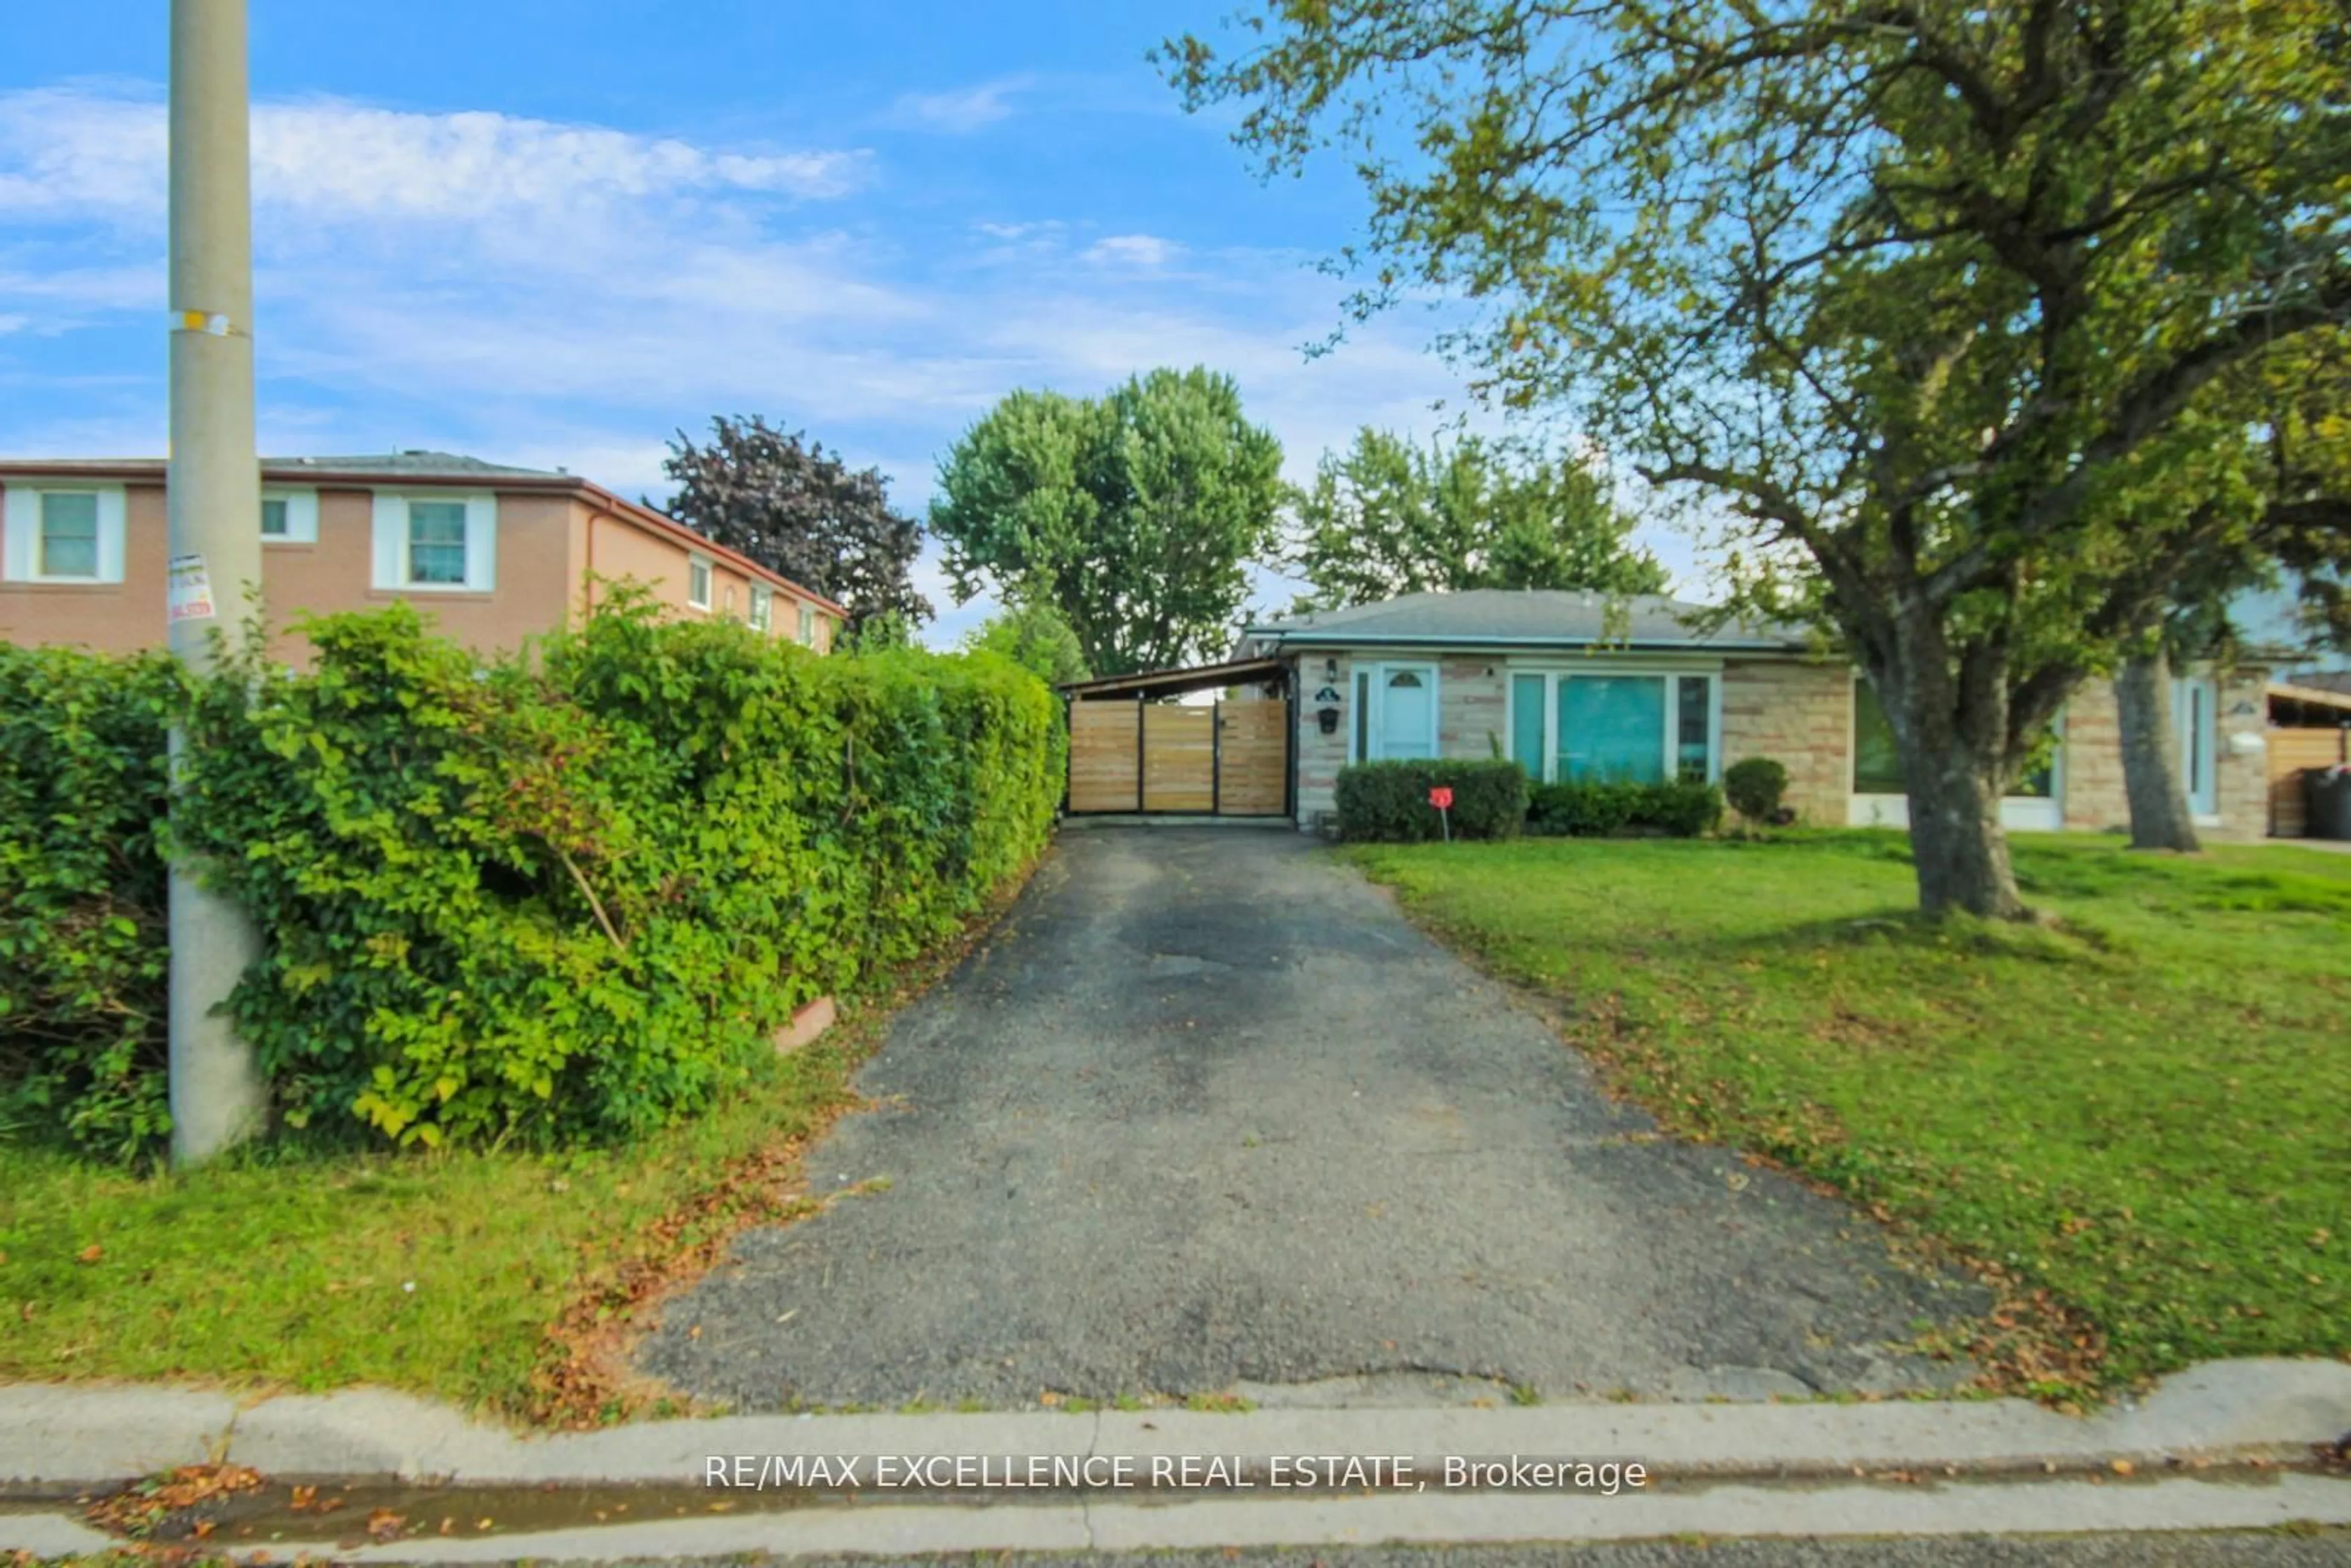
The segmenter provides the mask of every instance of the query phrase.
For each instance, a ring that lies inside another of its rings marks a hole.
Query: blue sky
[[[1248,411],[1282,437],[1294,478],[1364,422],[1426,434],[1461,411],[1460,378],[1426,350],[1432,319],[1404,314],[1356,330],[1337,355],[1309,361],[1299,350],[1339,324],[1340,285],[1313,267],[1355,232],[1361,195],[1340,162],[1263,186],[1227,137],[1228,120],[1185,116],[1143,55],[1165,33],[1216,26],[1227,5],[1044,3],[804,5],[707,0],[252,1],[257,339],[263,449],[313,454],[435,447],[580,473],[627,494],[659,493],[664,440],[717,413],[761,412],[885,471],[899,502],[920,512],[939,454],[998,396],[1019,385],[1091,393],[1150,365],[1207,363],[1237,375]],[[14,7],[0,40],[0,455],[157,455],[163,446],[164,7],[153,0],[78,0],[71,5]],[[933,640],[949,640],[987,607],[954,611],[931,559],[921,574],[943,612]],[[1663,533],[1649,541],[1678,567],[1687,549]]]

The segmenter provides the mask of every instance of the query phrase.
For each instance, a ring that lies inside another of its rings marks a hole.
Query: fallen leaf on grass
[[[85,1265],[97,1263],[103,1257],[103,1248],[99,1244],[93,1243],[77,1254],[77,1260]]]

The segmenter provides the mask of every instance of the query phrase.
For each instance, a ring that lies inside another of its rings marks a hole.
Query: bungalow
[[[1746,757],[1773,757],[1790,770],[1788,802],[1804,821],[1904,827],[1907,809],[1898,753],[1871,687],[1846,661],[1823,656],[1804,629],[1785,624],[1695,630],[1695,606],[1652,595],[1622,599],[1575,591],[1489,590],[1408,595],[1380,603],[1252,623],[1242,633],[1250,654],[1282,659],[1297,671],[1296,810],[1302,827],[1332,810],[1337,770],[1350,762],[1386,758],[1510,756],[1538,779],[1719,778],[1725,767]],[[2263,671],[2241,665],[2224,674],[2191,671],[2174,681],[2174,714],[2184,778],[2199,823],[2221,837],[2259,837],[2267,827]],[[2106,829],[2128,823],[2114,696],[2106,683],[2082,686],[2060,716],[2053,758],[2003,801],[2002,820],[2014,830]]]
[[[1362,759],[1509,757],[1537,779],[1714,778],[1741,758],[1771,757],[1789,768],[1788,803],[1810,823],[1906,826],[1907,804],[1898,754],[1872,690],[1846,661],[1824,656],[1803,629],[1784,624],[1696,630],[1693,606],[1650,595],[1620,600],[1574,591],[1479,591],[1408,595],[1379,603],[1250,623],[1228,664],[1078,684],[1071,695],[1071,810],[1151,810],[1283,811],[1309,831],[1328,823],[1339,769]],[[2182,771],[2199,823],[2217,837],[2258,838],[2269,825],[2263,673],[2241,665],[2224,673],[2191,671],[2175,681],[2173,699]],[[2061,714],[2053,757],[2002,804],[2011,829],[2110,829],[2128,822],[2112,686],[2087,682]],[[1239,698],[1187,713],[1152,706],[1152,699],[1211,685]],[[1232,778],[1270,758],[1284,791],[1237,790]],[[1267,740],[1258,714],[1277,702],[1290,708]]]
[[[733,616],[768,634],[825,650],[846,617],[840,605],[644,507],[567,473],[500,465],[443,452],[408,451],[391,455],[266,459],[261,465],[262,591],[274,631],[297,612],[326,613],[405,601],[429,610],[447,634],[483,652],[510,649],[592,607],[616,582],[632,579],[676,614]],[[165,640],[168,540],[163,460],[0,460],[0,638],[21,643],[69,643],[116,652],[160,644]]]

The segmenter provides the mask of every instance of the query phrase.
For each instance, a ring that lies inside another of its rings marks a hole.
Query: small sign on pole
[[[199,553],[172,556],[167,563],[167,617],[169,622],[214,618],[216,612],[204,559]]]
[[[1450,787],[1437,786],[1429,790],[1429,800],[1432,806],[1438,810],[1445,841],[1449,842],[1449,809],[1453,801],[1454,791]]]

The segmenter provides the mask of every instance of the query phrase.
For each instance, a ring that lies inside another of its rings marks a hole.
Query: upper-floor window
[[[5,517],[0,516],[0,528],[5,528],[5,558],[0,558],[0,575],[10,580],[73,583],[118,583],[123,580],[125,498],[120,486],[62,484],[52,486],[20,479],[6,486]]]
[[[42,577],[97,580],[99,573],[99,497],[95,492],[48,491],[39,497],[40,531],[38,544],[37,572]]]
[[[378,492],[374,497],[374,564],[372,586],[381,591],[487,592],[495,591],[497,507],[493,495],[443,492]]]
[[[749,624],[756,630],[764,633],[770,630],[772,619],[772,589],[756,584],[751,587],[749,603]]]
[[[691,607],[706,611],[712,607],[712,564],[708,558],[696,555],[688,557],[687,602]]]
[[[816,640],[815,615],[812,607],[801,602],[798,607],[798,623],[797,633],[798,641],[804,646],[814,647]]]
[[[408,504],[408,584],[417,586],[460,586],[465,581],[467,560],[466,509],[462,502],[411,500]]]
[[[261,497],[260,532],[264,541],[273,543],[311,543],[317,540],[318,499],[316,491],[266,487]]]

